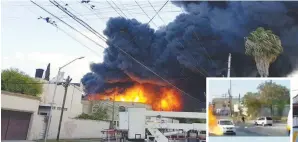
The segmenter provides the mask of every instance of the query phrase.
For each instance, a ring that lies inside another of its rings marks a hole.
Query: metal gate
[[[6,110],[2,110],[1,108],[1,140],[26,140],[29,126],[30,121],[31,117],[31,113],[23,112],[12,111]]]

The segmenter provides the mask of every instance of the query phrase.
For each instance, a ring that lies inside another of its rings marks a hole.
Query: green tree
[[[44,79],[48,81],[49,81],[50,77],[50,63],[49,63],[46,70],[45,74],[45,78]]]
[[[249,115],[254,117],[259,115],[260,110],[262,106],[260,99],[260,95],[257,93],[248,92],[244,95],[243,99],[243,103],[244,105],[247,109],[248,116]]]
[[[269,107],[271,111],[271,115],[275,114],[273,113],[274,107],[277,107],[279,116],[280,114],[281,116],[285,106],[285,105],[290,103],[290,93],[289,89],[284,86],[274,83],[271,81],[267,81],[269,82],[265,82],[259,85],[258,88],[261,98],[262,102],[265,106]]]
[[[19,93],[34,96],[39,96],[42,92],[43,87],[41,83],[40,82],[21,71],[20,71],[17,69],[6,69],[1,72],[1,90],[17,93]]]
[[[271,30],[265,30],[264,28],[260,27],[254,31],[250,33],[245,42],[245,54],[253,57],[256,63],[257,69],[261,77],[265,77],[269,76],[269,70],[270,64],[274,62],[279,55],[283,52],[283,48],[281,44],[281,42],[278,36],[274,34]]]

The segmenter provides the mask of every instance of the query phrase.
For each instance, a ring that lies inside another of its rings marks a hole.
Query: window
[[[39,112],[39,115],[42,115],[46,116],[48,114],[44,112]]]
[[[267,120],[272,120],[272,118],[270,117],[266,117]]]

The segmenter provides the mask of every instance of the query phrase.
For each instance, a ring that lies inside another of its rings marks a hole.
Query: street
[[[236,123],[235,127],[236,129],[236,134],[235,136],[288,136],[288,134],[286,128],[286,124],[280,123],[276,123],[272,125],[274,126],[264,126],[266,127],[260,126],[254,126],[256,125],[249,123],[245,123],[247,124],[241,124],[237,125]],[[232,136],[234,135],[224,135],[227,136]],[[210,136],[215,136],[211,134],[210,134]]]

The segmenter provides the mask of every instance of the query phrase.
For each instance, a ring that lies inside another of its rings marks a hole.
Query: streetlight
[[[60,67],[59,68],[58,73],[56,77],[54,92],[50,108],[51,109],[49,115],[48,121],[46,129],[44,141],[46,142],[47,138],[50,125],[52,116],[52,110],[54,102],[55,97],[58,84],[58,77],[60,73],[61,69],[63,69],[63,68],[77,60],[79,60],[84,58],[86,57],[81,56],[83,57],[80,57],[76,58],[64,65]]]

